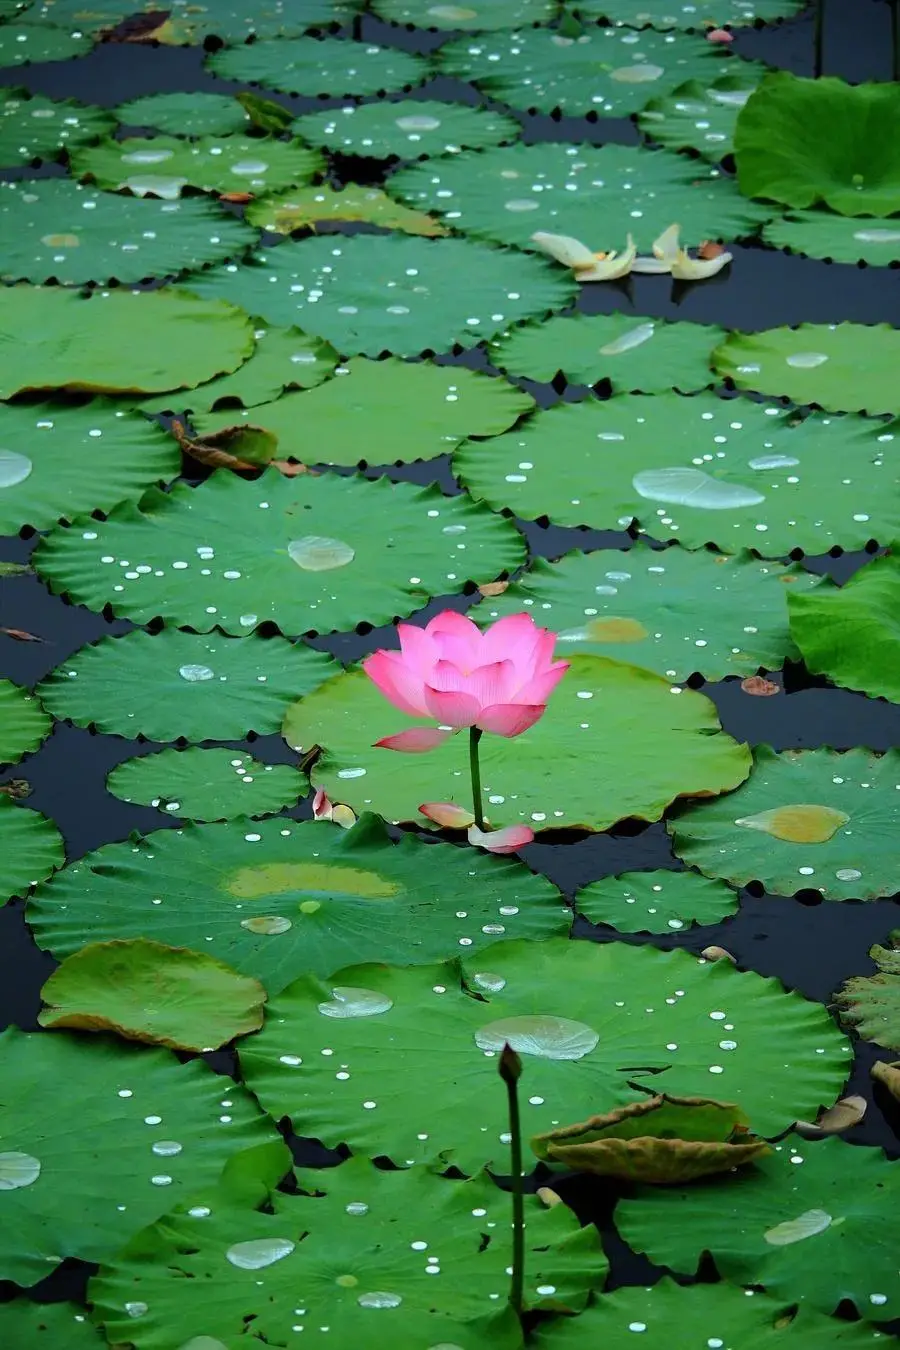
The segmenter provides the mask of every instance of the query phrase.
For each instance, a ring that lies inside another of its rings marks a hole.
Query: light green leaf
[[[54,100],[21,88],[5,88],[0,91],[0,164],[11,167],[30,163],[33,159],[57,160],[72,147],[98,139],[111,129],[114,119],[106,110],[87,106],[73,100]]]
[[[497,1054],[506,1039],[522,1056],[523,1129],[528,1136],[646,1096],[632,1081],[680,1096],[708,1094],[712,1088],[747,1112],[754,1130],[768,1135],[835,1096],[848,1068],[849,1046],[822,1007],[786,991],[779,982],[720,963],[699,963],[689,954],[621,943],[597,944],[552,939],[541,944],[521,942],[500,945],[474,958],[417,969],[364,965],[338,971],[328,981],[300,978],[271,1003],[263,1031],[238,1051],[246,1081],[268,1110],[330,1146],[345,1142],[351,1150],[401,1163],[440,1157],[468,1174],[491,1162],[497,1171],[506,1164],[506,1101],[497,1089]],[[337,1018],[321,1013],[335,986],[363,988],[389,1007],[372,1015]],[[335,1079],[335,1064],[347,1063],[350,1080]]]
[[[699,876],[694,872],[660,869],[642,872],[630,872],[592,882],[575,894],[576,911],[595,924],[606,924],[621,932],[670,934],[693,926],[718,923],[734,914],[738,907],[738,896],[724,883]]]
[[[239,366],[252,349],[251,321],[239,310],[223,301],[208,302],[177,290],[135,292],[111,291],[86,296],[63,288],[39,288],[21,285],[3,291],[3,329],[0,333],[0,398],[7,399],[20,392],[54,390],[125,393],[155,392],[174,387],[188,388]]]
[[[682,682],[697,671],[709,680],[778,669],[797,652],[789,635],[786,593],[809,591],[820,579],[802,570],[759,561],[746,552],[731,557],[674,546],[659,552],[640,542],[625,552],[605,550],[585,554],[575,551],[552,563],[540,558],[500,596],[485,601],[470,612],[474,621],[484,626],[503,615],[528,611],[558,634],[556,656],[567,659],[574,652],[606,656],[641,666]]]
[[[403,168],[387,181],[390,192],[413,205],[437,212],[458,231],[493,241],[533,249],[531,234],[542,231],[573,236],[595,251],[623,250],[629,232],[642,252],[649,253],[654,240],[676,219],[680,224],[684,243],[695,247],[704,239],[728,239],[752,233],[771,212],[741,197],[733,183],[708,167],[664,152],[611,144],[601,147],[558,143],[520,144],[462,155]],[[568,190],[556,192],[544,185],[557,182]],[[598,29],[616,33],[624,30]]]
[[[65,857],[63,840],[53,823],[38,812],[19,805],[4,794],[0,794],[0,903],[13,896],[24,896],[30,887],[48,876],[54,869],[63,865]]]
[[[212,269],[191,283],[191,289],[201,295],[227,298],[274,324],[295,324],[328,340],[344,355],[364,354],[376,357],[385,352],[410,356],[443,351],[458,343],[468,348],[513,323],[564,307],[577,291],[576,282],[562,270],[545,261],[478,245],[464,240],[362,235],[337,239],[331,236],[283,244],[237,268]]]
[[[617,1225],[624,1239],[655,1262],[686,1273],[695,1271],[702,1251],[711,1253],[721,1277],[734,1283],[761,1286],[771,1295],[831,1314],[843,1299],[849,1299],[863,1318],[878,1322],[895,1318],[900,1307],[900,1282],[895,1255],[893,1227],[900,1194],[900,1172],[878,1149],[854,1147],[834,1138],[811,1143],[783,1143],[775,1154],[725,1182],[700,1182],[687,1188],[661,1187],[643,1190],[636,1199],[623,1201],[617,1208]]]
[[[359,357],[349,362],[345,373],[307,393],[288,395],[271,404],[254,407],[239,416],[228,410],[192,419],[201,436],[244,421],[264,428],[278,438],[278,456],[343,465],[380,462],[389,463],[432,459],[451,450],[469,435],[484,437],[502,432],[535,406],[532,397],[504,381],[461,367],[387,359],[378,362]]]
[[[560,370],[570,383],[592,385],[607,379],[616,392],[664,393],[674,388],[685,393],[707,388],[716,380],[709,363],[712,350],[726,335],[718,326],[650,319],[628,314],[590,315],[577,313],[515,328],[509,335],[489,343],[490,361],[502,370],[543,382],[551,382]]]
[[[770,893],[790,895],[803,888],[817,889],[825,900],[872,899],[897,891],[897,871],[893,840],[900,825],[900,751],[892,750],[881,756],[860,748],[841,753],[828,749],[775,752],[763,746],[754,752],[754,768],[748,780],[737,792],[721,800],[689,806],[675,813],[668,825],[676,854],[708,876],[722,877],[739,886],[757,879]]]
[[[900,930],[889,934],[890,948],[875,944],[868,954],[877,966],[877,973],[853,978],[846,981],[834,996],[834,1003],[839,1009],[842,1022],[864,1039],[895,1050],[900,1050]]]
[[[429,68],[421,57],[390,47],[380,47],[373,44],[333,38],[300,37],[293,39],[261,40],[251,44],[222,49],[208,59],[207,65],[213,73],[227,80],[256,84],[290,94],[334,97],[396,92],[424,82]]]
[[[325,147],[333,152],[378,159],[394,157],[409,160],[455,153],[462,149],[482,149],[515,139],[520,133],[520,124],[514,119],[490,108],[426,100],[406,100],[355,105],[302,115],[292,124],[294,132],[308,143]]]
[[[61,957],[79,950],[87,940],[145,937],[174,946],[200,948],[245,974],[257,977],[272,994],[307,970],[318,976],[362,959],[420,965],[467,950],[474,954],[503,938],[541,939],[567,933],[572,917],[554,886],[516,861],[446,844],[427,845],[407,834],[395,843],[377,818],[366,815],[348,831],[324,821],[299,823],[283,819],[160,831],[127,843],[107,845],[71,866],[37,896],[28,917],[39,942]]]
[[[847,218],[825,210],[815,209],[806,211],[794,210],[768,223],[763,230],[764,241],[772,246],[808,256],[844,263],[864,262],[874,266],[887,266],[900,259],[900,223],[888,221],[883,222]]]
[[[727,552],[750,549],[775,558],[797,548],[815,555],[831,548],[862,549],[871,537],[886,542],[900,535],[899,468],[894,451],[894,434],[878,422],[852,417],[806,416],[758,401],[721,399],[707,393],[684,399],[672,393],[652,397],[624,396],[559,405],[538,413],[517,430],[489,441],[464,443],[453,455],[454,471],[475,497],[531,520],[547,516],[558,525],[587,525],[603,529],[627,528],[635,521],[647,535],[663,541],[673,536],[690,549],[713,543]],[[865,370],[854,365],[856,381],[866,380]],[[733,338],[717,351],[728,353]]]
[[[754,89],[756,81],[738,74],[721,77],[708,84],[695,80],[689,81],[670,94],[652,101],[636,116],[639,127],[651,140],[668,149],[680,150],[693,149],[703,158],[715,164],[734,151],[733,139],[737,116]]]
[[[16,763],[25,755],[37,749],[50,732],[52,724],[37,698],[26,690],[5,679],[0,679],[0,764],[7,765]]]
[[[64,1033],[24,1033],[12,1028],[0,1035],[0,1062],[5,1090],[3,1149],[32,1159],[28,1172],[20,1169],[18,1185],[3,1195],[5,1222],[0,1233],[0,1268],[3,1276],[27,1287],[45,1278],[64,1257],[100,1262],[111,1257],[132,1235],[196,1192],[219,1181],[227,1164],[249,1150],[255,1170],[275,1183],[283,1173],[285,1149],[259,1148],[279,1141],[276,1131],[244,1088],[215,1074],[198,1060],[180,1064],[171,1051],[128,1047],[110,1038],[86,1038]],[[64,1098],[64,1110],[48,1112],[47,1103],[55,1094]]]
[[[447,235],[447,229],[431,216],[394,202],[381,188],[347,183],[339,190],[324,184],[265,197],[248,205],[245,219],[271,233],[288,234],[307,227],[315,230],[318,224],[339,221],[359,221],[386,229],[402,231],[409,234],[433,237]]]
[[[92,38],[79,31],[71,33],[63,29],[46,24],[4,23],[0,29],[0,67],[24,66],[31,63],[65,61],[81,56],[90,51],[94,44]]]
[[[890,83],[850,84],[837,77],[805,79],[786,71],[770,72],[739,115],[735,135],[735,151],[740,189],[749,197],[765,198],[794,207],[807,207],[821,201],[844,216],[888,216],[900,210],[900,146],[894,136],[883,132],[900,118],[900,88]]]
[[[108,189],[127,189],[139,197],[149,194],[169,200],[179,198],[183,187],[189,186],[216,193],[259,193],[309,182],[324,166],[321,154],[295,141],[230,135],[226,136],[202,136],[190,141],[170,136],[110,140],[74,152],[71,157],[73,173]]]
[[[250,117],[235,97],[200,91],[188,93],[164,93],[145,96],[120,105],[115,110],[115,115],[121,125],[154,128],[166,135],[188,137],[225,136],[246,131],[250,125]]]
[[[5,1344],[11,1347],[18,1345],[34,1350],[99,1350],[107,1345],[105,1339],[97,1328],[93,1326],[84,1307],[73,1303],[38,1303],[22,1297],[0,1305],[0,1336]]]
[[[440,3],[436,0],[375,0],[374,7],[379,17],[393,22],[440,30],[478,30],[519,29],[557,17],[558,5],[552,0],[462,0],[458,3]]]
[[[582,826],[600,831],[627,817],[656,821],[676,796],[728,791],[744,779],[750,762],[747,749],[722,733],[711,701],[689,690],[670,691],[670,682],[646,670],[596,656],[574,655],[568,672],[552,696],[546,714],[529,731],[513,740],[487,735],[481,744],[484,809],[494,825],[520,823],[547,828]],[[423,722],[393,709],[360,668],[335,677],[287,712],[283,734],[294,749],[320,744],[325,752],[312,771],[313,784],[357,809],[369,804],[391,820],[416,820],[421,802],[451,800],[470,806],[465,738],[452,738],[430,753],[406,757],[373,745],[374,741]],[[623,777],[620,768],[625,759],[640,770]]]
[[[639,27],[650,25],[658,29],[686,28],[695,30],[702,29],[704,23],[714,20],[720,26],[732,28],[791,17],[804,8],[805,0],[718,0],[715,5],[702,6],[675,3],[675,0],[578,0],[577,9],[583,19],[604,19],[617,24],[627,24]]]
[[[200,821],[220,821],[242,816],[257,817],[271,814],[293,805],[308,792],[308,777],[291,766],[265,764],[233,749],[195,748],[171,749],[125,761],[114,768],[107,779],[108,790],[118,798],[156,807],[179,818]]]
[[[138,630],[84,647],[49,674],[39,687],[41,699],[55,716],[107,733],[133,739],[138,735],[160,742],[173,741],[242,740],[250,733],[265,735],[278,731],[287,706],[340,668],[332,658],[301,643],[290,643],[279,637],[264,638],[250,634],[259,617],[246,614],[240,630],[252,635],[234,640],[216,632],[200,635],[167,628],[155,635]]]
[[[792,400],[796,405],[813,404],[833,411],[861,411],[873,415],[900,412],[900,388],[895,377],[900,355],[900,331],[887,324],[865,325],[845,322],[837,324],[801,324],[794,328],[782,327],[751,334],[731,333],[711,358],[718,373],[733,380],[736,386]]]

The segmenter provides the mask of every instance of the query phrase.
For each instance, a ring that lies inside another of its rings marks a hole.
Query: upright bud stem
[[[478,745],[483,733],[479,728],[472,726],[470,730],[469,752],[470,756],[470,766],[473,800],[473,809],[476,827],[480,830],[484,830],[485,823],[483,809]]]
[[[501,1053],[498,1068],[507,1088],[512,1177],[513,1233],[512,1272],[509,1300],[517,1316],[521,1318],[523,1309],[525,1262],[525,1233],[521,1127],[518,1094],[518,1083],[522,1069],[520,1057],[507,1042]]]

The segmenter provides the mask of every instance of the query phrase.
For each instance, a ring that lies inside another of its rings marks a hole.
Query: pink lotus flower
[[[731,43],[734,39],[734,35],[726,29],[720,28],[714,28],[707,31],[706,35],[708,42],[726,44]]]
[[[537,626],[526,613],[505,617],[482,632],[470,619],[450,609],[434,617],[424,629],[408,624],[398,624],[401,651],[379,650],[365,660],[363,668],[385,697],[405,714],[434,718],[440,726],[415,728],[378,740],[378,747],[418,753],[433,748],[456,731],[467,727],[511,738],[520,735],[535,723],[545,711],[547,699],[569,666],[567,662],[553,662],[555,634]]]

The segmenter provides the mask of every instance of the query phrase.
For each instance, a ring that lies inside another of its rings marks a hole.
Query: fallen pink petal
[[[420,813],[430,820],[442,827],[460,829],[464,829],[474,824],[475,817],[472,812],[452,803],[440,803],[431,802],[420,804],[419,809]]]
[[[332,817],[333,806],[324,789],[321,788],[316,791],[313,801],[313,816],[315,820],[330,820]]]
[[[707,31],[706,37],[709,42],[725,44],[730,43],[734,40],[734,35],[726,29],[720,28],[715,28]]]
[[[529,827],[522,825],[509,826],[497,831],[483,831],[473,824],[468,831],[468,843],[496,854],[507,854],[515,852],[523,846],[533,841],[534,833]]]

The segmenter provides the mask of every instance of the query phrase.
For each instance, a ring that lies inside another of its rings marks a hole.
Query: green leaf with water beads
[[[864,262],[872,266],[887,266],[900,259],[900,222],[851,219],[822,209],[791,211],[767,224],[763,230],[763,238],[766,243],[793,253],[844,263]]]
[[[242,740],[250,733],[265,735],[278,731],[286,709],[297,696],[308,692],[340,668],[330,656],[300,643],[290,643],[279,637],[263,638],[251,633],[259,617],[248,613],[238,620],[241,631],[252,635],[236,640],[216,632],[200,635],[167,628],[155,635],[139,630],[117,637],[105,637],[83,648],[49,674],[39,687],[41,700],[55,716],[114,735],[165,742],[183,738],[191,741]]]
[[[491,363],[510,373],[549,383],[561,371],[569,383],[591,385],[607,379],[616,392],[660,393],[675,389],[685,393],[707,388],[716,381],[710,366],[711,351],[725,338],[725,331],[716,326],[652,319],[621,313],[590,315],[577,313],[515,328],[508,336],[492,341],[488,347]]]
[[[551,0],[461,0],[451,3],[440,3],[436,0],[375,0],[374,9],[380,18],[400,24],[413,24],[422,28],[444,30],[480,30],[519,29],[558,17],[558,4]]]
[[[900,144],[887,130],[900,118],[900,88],[890,83],[849,84],[837,77],[805,79],[786,71],[770,72],[739,114],[735,135],[735,150],[740,190],[749,197],[765,198],[794,207],[807,207],[821,202],[845,216],[888,216],[900,210]]]
[[[347,183],[339,189],[323,184],[265,197],[248,205],[246,219],[266,231],[278,234],[288,234],[307,228],[315,230],[320,223],[358,221],[385,229],[402,231],[409,234],[433,237],[446,235],[449,231],[433,217],[397,203],[380,188]]]
[[[61,28],[43,24],[22,22],[18,23],[4,23],[0,28],[0,67],[24,66],[33,63],[66,61],[86,54],[94,45],[91,37],[81,33],[70,33]]]
[[[0,794],[0,902],[14,896],[24,896],[32,885],[44,879],[56,868],[62,866],[65,858],[63,840],[54,824],[38,812],[17,804],[5,794]]]
[[[378,159],[396,157],[407,160],[458,153],[461,149],[482,149],[515,139],[520,133],[520,122],[491,108],[452,103],[411,99],[407,100],[352,105],[302,115],[292,124],[294,132],[310,144],[322,146],[333,152]]]
[[[753,83],[765,69],[759,63],[740,61],[722,52],[700,35],[668,35],[648,29],[640,32],[619,26],[589,29],[576,39],[564,37],[545,28],[462,38],[440,47],[438,57],[442,73],[473,81],[479,89],[515,108],[576,115],[588,113],[621,117],[638,112],[655,96],[669,92],[692,78],[708,83],[725,74],[740,74]]]
[[[535,408],[531,396],[502,380],[462,367],[387,359],[379,362],[357,357],[349,362],[342,375],[306,393],[288,395],[268,405],[254,407],[240,417],[228,409],[192,419],[199,434],[207,435],[240,422],[262,427],[278,438],[278,457],[342,465],[427,460],[449,452],[470,435],[487,437],[508,429],[518,418]],[[466,530],[451,531],[467,546]]]
[[[734,28],[791,17],[805,7],[805,0],[719,0],[713,5],[705,6],[687,3],[682,0],[577,0],[576,9],[583,19],[604,19],[616,24],[626,24],[638,27],[650,25],[658,29],[684,28],[701,31],[705,25],[713,20],[719,25]]]
[[[0,1035],[0,1066],[5,1087],[3,1153],[0,1157],[5,1222],[0,1237],[1,1276],[27,1287],[43,1279],[66,1257],[99,1262],[110,1258],[133,1234],[202,1188],[219,1183],[230,1163],[246,1165],[252,1174],[275,1184],[284,1173],[287,1150],[246,1089],[215,1074],[199,1059],[181,1064],[171,1051],[129,1047],[110,1038],[86,1038],[65,1033],[24,1033],[12,1028]]]
[[[188,93],[162,93],[141,97],[119,105],[114,111],[119,123],[127,126],[153,128],[168,135],[186,137],[225,136],[246,131],[251,125],[250,117],[235,97],[199,91]]]
[[[752,93],[756,83],[752,77],[743,77],[739,71],[736,75],[727,75],[708,84],[695,80],[689,81],[670,94],[651,101],[637,116],[638,126],[651,140],[668,149],[679,150],[695,150],[702,158],[717,164],[733,151],[734,130],[738,114]]]
[[[791,633],[809,670],[814,674],[827,676],[837,685],[862,691],[868,695],[900,702],[900,557],[895,553],[876,558],[856,572],[841,588],[826,580],[814,595],[790,595],[789,602]]]
[[[37,1303],[29,1299],[19,1298],[0,1305],[0,1337],[7,1346],[27,1346],[31,1350],[100,1350],[108,1344],[89,1318],[85,1307],[72,1303]]]
[[[676,854],[708,876],[721,877],[740,887],[755,879],[774,894],[792,895],[805,887],[817,890],[825,900],[872,899],[897,891],[896,859],[892,844],[900,824],[900,751],[892,750],[881,756],[861,748],[839,753],[830,749],[777,752],[763,746],[754,752],[754,769],[745,784],[728,798],[675,810],[668,824]]]
[[[487,946],[507,937],[537,940],[567,933],[572,916],[553,885],[518,862],[444,844],[428,845],[408,834],[395,843],[377,818],[366,815],[348,831],[324,821],[300,823],[285,819],[169,829],[123,844],[106,845],[64,871],[52,886],[41,889],[28,917],[40,943],[62,957],[80,949],[87,940],[145,937],[174,946],[200,949],[261,981],[272,994],[306,971],[322,977],[342,965],[363,960],[421,964]]]
[[[106,189],[128,189],[137,196],[152,195],[169,200],[178,198],[185,185],[216,193],[261,193],[310,182],[323,168],[322,154],[295,141],[231,135],[227,136],[202,136],[191,141],[169,136],[110,140],[75,151],[71,157],[73,173]]]
[[[104,109],[87,106],[73,100],[54,100],[38,94],[33,95],[23,88],[0,88],[0,165],[14,167],[36,159],[57,160],[70,148],[98,139],[113,127],[113,117]]]
[[[711,357],[717,373],[734,381],[735,386],[790,399],[797,405],[814,404],[833,411],[859,411],[874,415],[900,412],[900,389],[896,377],[900,354],[900,331],[887,324],[867,325],[845,322],[838,324],[801,324],[794,328],[782,327],[751,334],[732,332]]]
[[[480,625],[525,609],[558,634],[556,657],[567,658],[575,651],[626,661],[682,682],[696,672],[711,680],[778,669],[798,654],[789,633],[786,593],[806,592],[819,584],[819,578],[801,569],[762,562],[746,552],[731,557],[674,546],[660,552],[639,541],[627,552],[603,550],[586,554],[574,550],[555,563],[540,558],[499,596],[485,600],[469,614]]]
[[[775,1154],[724,1182],[702,1182],[686,1188],[648,1188],[617,1206],[617,1227],[627,1242],[655,1262],[680,1272],[695,1272],[702,1252],[710,1253],[721,1276],[732,1283],[761,1286],[771,1295],[831,1314],[843,1299],[850,1300],[864,1319],[881,1322],[898,1316],[900,1289],[893,1232],[900,1195],[900,1170],[875,1149],[854,1147],[834,1138],[812,1143],[781,1144]]]
[[[364,621],[377,625],[420,608],[432,596],[461,590],[467,582],[486,582],[524,562],[525,544],[513,524],[462,496],[444,497],[439,488],[331,475],[287,477],[271,467],[254,481],[244,481],[228,470],[219,470],[196,489],[179,482],[167,493],[151,488],[137,508],[126,502],[102,522],[90,522],[97,539],[85,540],[82,526],[57,530],[40,543],[34,564],[53,589],[98,610],[109,604],[114,612],[144,623],[162,615],[169,622],[207,632],[216,627],[237,637],[248,630],[247,615],[276,623],[284,634],[342,631]],[[128,560],[140,564],[142,572],[117,565]],[[465,553],[458,550],[460,535],[465,535]]]
[[[833,1002],[839,1008],[841,1021],[864,1039],[893,1050],[900,1050],[900,930],[889,934],[890,948],[875,944],[868,953],[878,968],[875,974],[856,977],[847,980],[834,996]]]
[[[480,746],[485,811],[495,826],[513,823],[548,828],[581,826],[600,831],[627,817],[656,821],[676,796],[725,792],[744,780],[750,763],[748,749],[722,733],[711,701],[689,690],[671,692],[670,681],[637,667],[591,655],[573,655],[570,668],[537,725],[513,740],[487,735]],[[338,675],[288,711],[282,733],[293,748],[322,745],[324,752],[311,773],[314,785],[357,809],[370,805],[391,820],[417,820],[419,803],[448,800],[471,806],[463,740],[452,738],[428,754],[410,757],[393,753],[371,743],[422,722],[391,707],[361,669]],[[641,770],[624,778],[620,767],[626,760]]]
[[[592,882],[576,893],[575,904],[577,912],[596,924],[605,924],[621,932],[670,934],[698,925],[716,924],[736,913],[739,897],[722,882],[700,876],[695,872],[660,869],[640,872],[630,872]]]
[[[763,1350],[875,1350],[883,1337],[869,1325],[824,1317],[807,1306],[775,1301],[756,1291],[751,1299],[745,1291],[726,1283],[683,1286],[666,1276],[651,1287],[622,1287],[596,1298],[581,1316],[542,1322],[533,1335],[534,1350],[588,1350],[592,1347],[624,1342],[628,1332],[641,1331],[641,1350],[666,1350],[672,1343],[674,1327],[681,1336],[694,1337],[698,1346],[740,1346]]]
[[[309,783],[305,774],[288,765],[263,763],[246,754],[227,749],[193,747],[185,749],[167,749],[157,753],[124,761],[113,769],[107,780],[108,791],[123,800],[156,807],[176,817],[203,822],[263,816],[293,805],[308,792]]]
[[[206,63],[213,73],[227,80],[256,84],[286,93],[313,96],[367,95],[399,91],[423,82],[429,71],[428,63],[420,57],[395,48],[333,38],[300,37],[293,39],[263,40],[217,51]]]
[[[531,234],[542,231],[572,236],[599,251],[624,248],[629,232],[642,252],[649,253],[654,240],[676,219],[680,224],[684,242],[695,246],[705,239],[730,239],[753,232],[772,212],[741,197],[733,183],[711,168],[665,152],[612,144],[601,147],[558,143],[520,144],[462,155],[403,168],[388,180],[389,191],[412,205],[434,211],[456,230],[493,241],[533,249]],[[547,183],[559,183],[566,191],[553,191]]]
[[[291,0],[289,16],[285,14],[283,0],[192,0],[189,5],[180,4],[168,13],[158,0],[42,0],[42,10],[54,24],[76,24],[94,33],[117,25],[127,18],[153,13],[159,26],[151,30],[153,41],[172,44],[201,43],[209,35],[227,42],[240,42],[251,37],[272,37],[301,33],[310,27],[342,22],[350,18],[358,7],[357,0]]]
[[[43,180],[22,180],[1,185],[0,200],[0,280],[57,281],[64,284],[116,281],[131,283],[219,263],[248,247],[256,237],[250,226],[223,213],[218,207],[201,199],[167,202],[135,199],[81,187],[67,179],[54,178]]]
[[[343,355],[365,354],[376,357],[386,352],[409,356],[445,351],[457,343],[469,348],[513,323],[563,308],[577,292],[577,284],[564,270],[540,259],[452,238],[432,240],[410,237],[359,235],[350,238],[329,236],[282,244],[269,252],[255,255],[244,265],[209,270],[190,284],[198,296],[225,297],[274,324],[295,324],[330,341]]]
[[[273,1194],[270,1214],[217,1205],[204,1217],[173,1213],[141,1235],[91,1282],[90,1296],[109,1339],[141,1348],[161,1345],[174,1325],[189,1346],[238,1344],[250,1315],[257,1336],[272,1344],[292,1344],[292,1329],[325,1325],[337,1346],[366,1345],[386,1334],[393,1350],[464,1344],[468,1350],[521,1350],[523,1334],[505,1299],[509,1253],[508,1198],[485,1173],[466,1181],[446,1179],[423,1167],[387,1172],[358,1157],[332,1169],[296,1173],[303,1194]],[[527,1303],[533,1307],[575,1312],[584,1305],[589,1288],[604,1277],[607,1266],[594,1229],[580,1229],[574,1215],[563,1206],[545,1210],[536,1196],[527,1196]],[[192,1297],[200,1281],[208,1297]],[[141,1315],[132,1311],[140,1297]]]
[[[37,698],[26,690],[5,679],[0,679],[0,765],[16,764],[25,755],[37,749],[51,730],[51,720],[43,710]]]
[[[21,392],[59,390],[86,392],[137,393],[191,387],[238,367],[251,352],[253,340],[250,321],[242,311],[223,301],[205,301],[176,289],[138,292],[110,291],[86,296],[71,290],[17,285],[3,292],[3,328],[0,332],[0,399],[8,399]]]
[[[496,1090],[498,1052],[507,1041],[523,1056],[523,1129],[529,1136],[663,1089],[676,1096],[704,1095],[713,1087],[748,1113],[753,1130],[766,1134],[780,1130],[836,1095],[847,1071],[849,1046],[822,1007],[785,990],[780,983],[723,963],[701,963],[686,953],[618,943],[577,943],[557,940],[501,944],[473,958],[417,969],[362,965],[338,971],[327,982],[304,976],[272,1002],[263,1031],[239,1050],[244,1077],[265,1107],[277,1117],[289,1115],[297,1129],[333,1146],[344,1142],[354,1151],[403,1163],[440,1157],[468,1174],[489,1163],[498,1170],[506,1163],[506,1102]],[[355,1012],[338,1019],[321,1011],[344,986],[354,990]],[[350,1078],[335,1079],[335,1067],[343,1063]]]
[[[750,549],[776,558],[796,548],[815,554],[837,546],[860,550],[872,537],[886,542],[900,535],[900,517],[895,486],[900,480],[894,433],[879,422],[853,417],[803,416],[771,404],[699,394],[689,398],[662,394],[650,397],[620,395],[606,401],[559,405],[536,415],[514,431],[485,442],[465,442],[453,455],[454,471],[475,497],[529,519],[548,517],[556,524],[621,530],[636,521],[643,532],[660,540],[673,537],[690,549],[714,542],[723,551]]]

